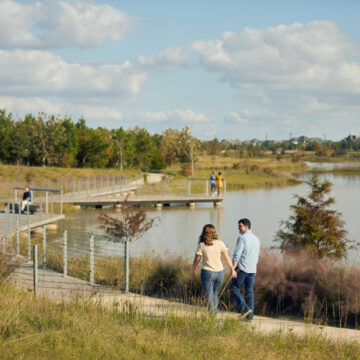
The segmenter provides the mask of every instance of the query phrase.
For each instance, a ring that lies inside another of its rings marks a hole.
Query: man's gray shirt
[[[251,230],[248,230],[242,234],[238,237],[236,246],[233,257],[233,261],[238,262],[238,267],[243,271],[247,273],[256,273],[256,269],[260,251],[260,242],[257,236],[252,233]]]

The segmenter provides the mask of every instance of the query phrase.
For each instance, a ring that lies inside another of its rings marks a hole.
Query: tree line
[[[176,162],[193,165],[202,152],[215,155],[221,152],[221,144],[217,139],[202,142],[192,135],[189,128],[185,126],[182,130],[167,129],[161,134],[150,134],[146,129],[137,126],[131,129],[126,130],[122,127],[110,130],[104,127],[90,128],[82,117],[76,123],[69,117],[63,117],[39,113],[37,117],[29,114],[22,119],[15,120],[11,113],[7,114],[5,110],[0,110],[0,161],[4,164],[22,164],[34,166],[82,167],[101,168],[113,168],[144,167],[154,169],[162,169]]]

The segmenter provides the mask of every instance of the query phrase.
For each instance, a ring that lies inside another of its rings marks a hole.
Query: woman
[[[217,192],[217,196],[220,197],[221,191],[222,187],[223,189],[223,184],[224,178],[221,173],[220,171],[216,177]]]
[[[217,314],[218,300],[218,292],[221,284],[224,278],[224,271],[221,259],[222,257],[230,269],[233,277],[236,277],[236,273],[226,247],[224,243],[218,239],[215,227],[211,224],[204,225],[204,227],[200,237],[198,247],[194,258],[192,270],[192,276],[194,277],[195,270],[200,261],[201,257],[203,258],[203,263],[201,273],[201,281],[205,293],[209,311],[213,314]]]

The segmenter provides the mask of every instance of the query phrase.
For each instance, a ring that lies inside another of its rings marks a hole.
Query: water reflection
[[[216,226],[219,236],[233,252],[238,234],[237,222],[239,218],[248,217],[252,222],[252,230],[259,236],[263,247],[268,248],[273,245],[273,239],[281,220],[287,220],[290,214],[289,206],[295,203],[294,194],[304,195],[308,193],[308,187],[304,184],[278,189],[266,189],[247,191],[228,192],[227,197],[220,209],[209,205],[197,205],[194,209],[186,207],[165,207],[160,211],[150,207],[145,208],[150,217],[160,216],[160,224],[150,230],[139,240],[132,244],[131,251],[133,255],[138,255],[154,253],[164,256],[168,254],[176,254],[191,259],[196,248],[197,242],[203,226],[209,222]],[[96,251],[114,254],[121,253],[121,245],[113,245],[108,243],[98,225],[99,210],[89,209],[74,213],[59,223],[57,234],[51,235],[49,240],[60,242],[62,232],[68,229],[69,249],[72,245],[87,250],[89,233],[96,233]],[[360,232],[359,212],[360,188],[360,177],[336,176],[328,174],[320,176],[334,183],[331,195],[336,199],[335,208],[343,214],[350,239],[357,240]],[[353,262],[358,260],[359,251],[352,251],[348,259]],[[105,209],[107,213],[116,216],[117,212],[113,209]]]

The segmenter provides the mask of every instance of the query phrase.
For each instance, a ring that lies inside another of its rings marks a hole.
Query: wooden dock
[[[164,206],[176,205],[193,206],[197,203],[211,203],[215,206],[219,206],[224,199],[223,197],[215,197],[200,195],[191,195],[187,196],[181,195],[144,195],[140,196],[131,196],[126,198],[106,197],[101,197],[82,199],[77,200],[75,199],[71,201],[74,205],[85,207],[93,207],[100,208],[106,206],[111,206],[128,204],[151,205],[159,207]]]
[[[30,229],[33,230],[36,228],[52,223],[65,218],[65,215],[55,214],[44,214],[36,213],[34,214],[30,214],[29,217]],[[28,224],[27,213],[23,214],[14,214],[9,218],[12,218],[12,233],[15,234],[16,228],[17,218],[20,218],[20,231],[22,232],[28,230]],[[0,239],[5,236],[5,213],[1,211],[0,216]]]

